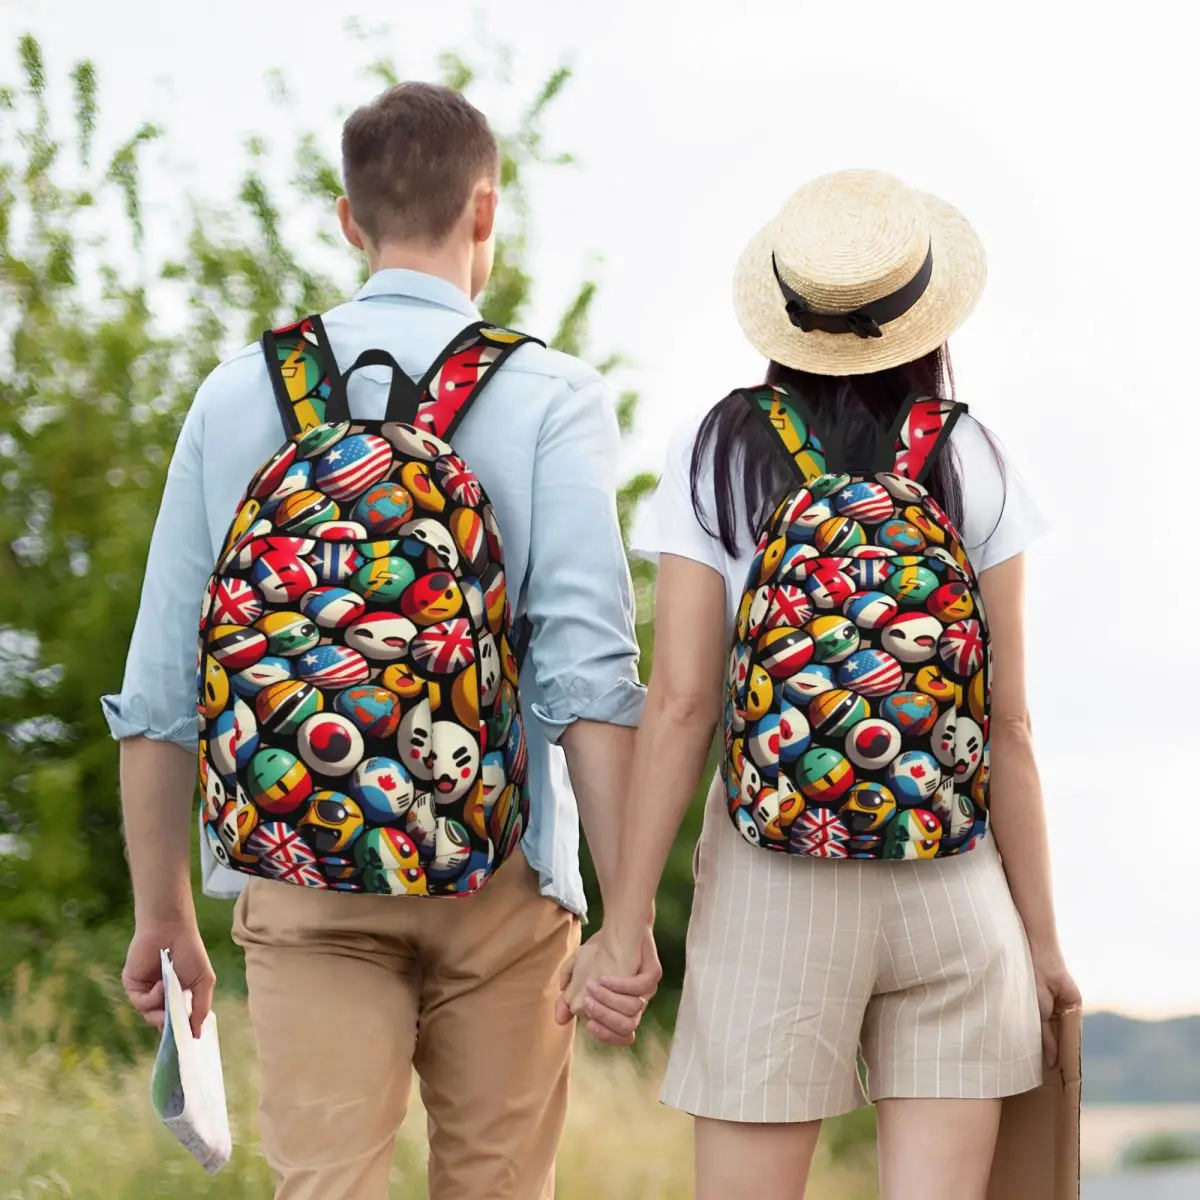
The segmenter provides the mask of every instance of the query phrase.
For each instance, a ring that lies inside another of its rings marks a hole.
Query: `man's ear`
[[[336,202],[336,210],[338,218],[344,237],[351,246],[360,251],[365,250],[364,237],[353,217],[347,196],[339,196]]]
[[[498,190],[494,181],[490,178],[485,178],[477,184],[474,194],[474,242],[481,245],[487,243],[493,236],[496,214],[499,198]]]

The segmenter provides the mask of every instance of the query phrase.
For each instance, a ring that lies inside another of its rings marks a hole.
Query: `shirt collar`
[[[447,280],[417,271],[398,268],[386,268],[378,271],[371,276],[355,296],[356,300],[394,296],[414,299],[446,308],[477,320],[481,318],[478,309],[462,291]]]

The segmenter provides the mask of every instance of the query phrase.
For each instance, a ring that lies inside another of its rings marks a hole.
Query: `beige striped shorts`
[[[917,862],[829,861],[767,853],[746,843],[729,822],[718,780],[710,791],[696,861],[696,888],[687,944],[687,969],[662,1100],[693,1115],[740,1122],[795,1122],[831,1117],[883,1098],[994,1098],[1021,1093],[1041,1084],[1040,1020],[1028,944],[992,837],[964,856]]]

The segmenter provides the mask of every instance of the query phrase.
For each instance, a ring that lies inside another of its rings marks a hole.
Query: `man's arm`
[[[190,884],[192,817],[196,779],[195,746],[198,737],[195,694],[197,625],[204,588],[213,565],[201,475],[201,421],[196,405],[184,423],[171,464],[150,548],[140,604],[120,695],[105,697],[104,706],[112,732],[120,740],[122,811],[134,896],[135,926],[122,979],[133,1006],[156,1028],[162,1025],[161,949],[169,949],[181,986],[192,991],[192,1026],[197,1033],[211,1005],[214,976],[199,935]]]
[[[549,406],[540,431],[533,473],[531,540],[526,592],[527,615],[533,626],[530,654],[540,702],[532,710],[550,737],[564,746],[581,819],[606,905],[616,884],[617,840],[635,729],[641,714],[645,692],[638,681],[632,586],[617,514],[616,497],[620,435],[612,398],[599,376],[574,389],[565,384]]]

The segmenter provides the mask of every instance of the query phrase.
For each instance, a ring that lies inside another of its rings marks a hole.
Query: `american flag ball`
[[[443,490],[459,505],[473,507],[479,504],[483,494],[481,485],[464,460],[457,456],[452,455],[438,460],[435,467],[439,482]]]
[[[297,661],[297,673],[304,680],[321,689],[332,689],[346,687],[366,682],[370,673],[369,665],[363,656],[351,648],[332,644],[318,646],[300,656]]]
[[[384,438],[369,434],[357,434],[345,438],[321,457],[316,466],[315,481],[317,488],[338,501],[347,501],[359,495],[384,478],[390,469],[393,461],[392,447]]]
[[[876,481],[861,481],[847,485],[833,496],[833,506],[839,514],[865,524],[877,524],[893,516],[895,509],[894,502],[884,487]]]
[[[838,666],[837,678],[840,685],[863,696],[876,697],[890,694],[902,685],[904,676],[903,669],[897,659],[885,651],[870,649],[858,651]]]

